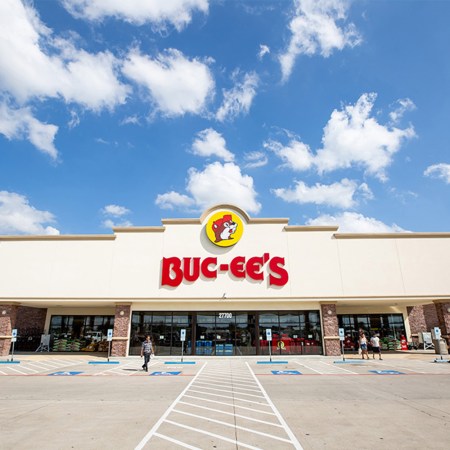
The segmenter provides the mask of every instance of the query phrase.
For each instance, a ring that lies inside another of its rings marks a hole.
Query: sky
[[[196,218],[213,205],[232,204],[244,209],[251,218],[287,217],[291,225],[339,225],[339,232],[450,232],[450,0],[430,0],[0,0],[0,235],[109,234],[114,226],[158,226],[163,218]]]

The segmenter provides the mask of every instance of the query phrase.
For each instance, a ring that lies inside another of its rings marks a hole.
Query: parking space
[[[435,355],[387,355],[381,360],[362,361],[356,358],[348,360],[326,357],[293,357],[285,359],[276,358],[271,362],[266,358],[189,358],[190,364],[158,357],[151,361],[148,374],[141,369],[142,360],[138,357],[110,361],[119,364],[105,364],[107,359],[81,355],[20,355],[18,364],[1,364],[0,419],[5,426],[1,431],[4,448],[26,449],[36,444],[49,449],[81,448],[88,449],[106,448],[166,449],[181,448],[214,449],[317,449],[322,448],[339,449],[357,445],[361,448],[424,448],[430,441],[436,449],[448,448],[448,430],[450,426],[450,363],[433,363]],[[51,432],[63,429],[65,434]]]

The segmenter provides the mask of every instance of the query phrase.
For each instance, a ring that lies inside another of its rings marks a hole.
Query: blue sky
[[[338,224],[341,232],[449,231],[450,215],[450,26],[450,2],[427,0],[277,0],[126,0],[1,0],[0,5],[0,234],[83,234],[110,233],[113,226],[159,225],[162,217],[199,217],[206,208],[219,203],[234,203],[253,217],[288,217],[291,224],[310,225]]]

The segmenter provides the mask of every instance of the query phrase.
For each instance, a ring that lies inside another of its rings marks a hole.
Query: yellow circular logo
[[[216,245],[222,247],[229,247],[235,245],[240,239],[243,233],[243,223],[239,216],[229,211],[221,211],[212,215],[209,219],[206,225],[206,233],[210,241]]]

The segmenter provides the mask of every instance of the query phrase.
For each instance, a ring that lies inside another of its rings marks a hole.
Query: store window
[[[284,355],[295,354],[322,354],[320,316],[318,311],[300,311],[298,312],[260,313],[259,320],[259,333],[260,353],[265,355],[269,354],[269,343],[266,338],[266,331],[269,327],[272,332],[272,338],[271,353]]]
[[[81,351],[88,352],[93,352],[98,351],[105,352],[108,348],[107,339],[107,330],[114,328],[114,316],[108,316],[94,315],[90,316],[68,315],[55,315],[51,317],[49,332],[51,336],[50,347],[51,351],[58,352],[77,352]]]
[[[191,341],[192,315],[185,313],[159,312],[158,313],[146,312],[133,312],[131,326],[130,355],[140,355],[141,347],[143,341],[147,335],[151,336],[155,347],[156,353],[161,356],[176,355],[181,355],[182,351],[181,333],[181,329],[186,329],[186,340],[184,343],[184,354],[192,354],[192,348]]]
[[[382,350],[395,350],[401,348],[400,340],[402,336],[406,334],[403,317],[403,314],[368,314],[364,315],[338,315],[339,327],[344,329],[345,334],[344,345],[345,350],[350,351],[358,351],[358,340],[359,330],[362,329],[368,338],[375,334],[379,334],[381,346]]]

